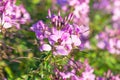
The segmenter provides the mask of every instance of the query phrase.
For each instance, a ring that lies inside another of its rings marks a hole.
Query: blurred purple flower
[[[20,24],[24,24],[28,22],[29,20],[30,22],[30,16],[28,12],[26,10],[23,5],[16,6],[18,5],[14,4],[16,3],[16,0],[1,0],[0,3],[0,23],[1,27],[7,29],[5,28],[9,28],[13,26],[14,26],[18,29],[20,29]]]
[[[100,10],[107,14],[109,14],[113,17],[111,17],[111,21],[113,26],[112,27],[116,29],[120,29],[120,22],[119,24],[120,20],[120,14],[119,16],[120,12],[120,0],[98,0],[100,1],[95,1],[94,6],[95,9]]]
[[[120,46],[120,41],[119,37],[120,31],[119,29],[107,29],[103,32],[99,33],[96,37],[96,38],[98,41],[98,42],[97,46],[102,49],[107,49],[110,53],[115,54],[113,53],[117,54],[120,54],[120,48],[119,44]]]

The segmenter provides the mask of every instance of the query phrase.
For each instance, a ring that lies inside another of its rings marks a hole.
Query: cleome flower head
[[[67,16],[63,18],[60,14],[60,12],[58,12],[58,15],[51,14],[51,12],[52,11],[48,10],[48,14],[47,18],[50,20],[50,24],[49,25],[44,23],[42,20],[41,20],[34,24],[33,25],[31,28],[31,30],[35,32],[36,36],[39,41],[40,45],[40,51],[53,51],[51,52],[55,55],[68,55],[71,51],[71,50],[75,48],[79,48],[81,45],[82,44],[81,41],[82,32],[81,27],[77,26],[79,25],[74,24],[70,24],[71,19],[72,21],[73,15],[71,12],[68,16]]]

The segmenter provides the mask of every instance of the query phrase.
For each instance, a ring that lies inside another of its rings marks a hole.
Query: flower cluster
[[[70,60],[67,65],[66,64],[63,68],[63,71],[61,71],[57,69],[56,68],[55,72],[57,76],[55,76],[59,79],[64,80],[70,79],[71,80],[95,80],[95,75],[93,73],[94,71],[88,63],[87,59],[84,63],[82,63],[78,61]]]
[[[53,51],[51,52],[55,55],[68,55],[71,51],[74,48],[78,48],[80,49],[81,44],[82,46],[81,40],[83,33],[83,29],[82,31],[83,26],[79,26],[75,24],[70,24],[71,19],[72,21],[73,15],[72,13],[68,15],[68,17],[63,18],[60,16],[60,12],[59,11],[58,15],[55,15],[51,14],[50,9],[48,12],[48,17],[46,17],[50,19],[50,25],[44,24],[43,21],[39,20],[41,21],[39,21],[30,28],[36,33],[36,34],[38,41],[39,39],[40,47],[40,51]]]
[[[120,30],[118,29],[119,30],[115,29],[116,30],[112,29],[109,29],[105,28],[107,29],[103,32],[99,33],[96,37],[96,38],[98,41],[98,42],[97,46],[102,49],[106,49],[111,53],[113,53],[120,54],[120,41],[119,36],[120,38],[119,34],[120,36]]]
[[[19,29],[20,28],[20,24],[24,24],[29,21],[30,21],[30,16],[28,12],[26,10],[23,5],[16,6],[18,5],[14,4],[16,3],[16,0],[0,0],[0,33],[3,28],[5,28],[3,29],[9,28],[13,26],[15,26]]]
[[[70,11],[72,8],[74,16],[73,22],[74,20],[74,23],[77,23],[79,25],[88,25],[89,23],[89,19],[88,15],[89,11],[89,0],[57,0],[57,2],[62,8],[62,10],[66,11]]]

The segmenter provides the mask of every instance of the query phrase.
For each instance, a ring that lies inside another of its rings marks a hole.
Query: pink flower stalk
[[[53,51],[51,52],[55,55],[68,55],[71,51],[72,49],[77,48],[81,49],[80,47],[82,44],[81,40],[83,33],[82,26],[79,27],[78,25],[74,24],[70,24],[69,21],[71,21],[73,17],[73,14],[72,13],[67,16],[68,17],[62,18],[59,11],[58,15],[55,15],[51,14],[50,10],[49,9],[48,14],[47,18],[50,19],[50,23],[49,25],[42,22],[41,20],[39,21],[31,27],[31,30],[35,32],[38,40],[39,40],[40,46],[40,51]],[[50,49],[47,49],[48,48]]]
[[[84,63],[78,61],[74,61],[74,59],[70,59],[68,62],[68,64],[64,65],[62,69],[60,70],[56,68],[55,70],[55,74],[58,80],[60,79],[61,80],[120,80],[120,74],[115,75],[109,70],[106,74],[105,72],[103,77],[95,76],[95,74],[93,74],[94,70],[93,67],[92,69],[90,65],[89,65],[87,60],[84,61]]]
[[[90,65],[89,66],[87,59],[84,63],[85,67],[85,71],[82,73],[82,77],[81,80],[95,80],[95,75],[93,74],[94,70],[95,69],[92,69]]]
[[[78,61],[74,61],[73,59],[69,61],[68,64],[63,67],[63,71],[62,71],[57,70],[56,72],[58,76],[59,74],[59,78],[61,78],[63,80],[68,80],[66,79],[75,80],[95,80],[95,75],[93,73],[94,70],[90,67],[87,61],[86,61],[83,63],[82,63]]]
[[[119,38],[120,32],[119,28],[118,30],[114,29],[116,30],[112,29],[107,29],[103,32],[99,33],[96,37],[96,38],[98,41],[98,42],[97,46],[102,49],[107,49],[110,53],[115,54],[113,53],[117,54],[120,54],[120,39]]]
[[[15,27],[19,29],[20,28],[20,24],[24,24],[29,21],[30,21],[30,16],[28,12],[26,10],[23,5],[18,5],[20,6],[15,5],[16,1],[17,0],[1,0],[0,3],[0,24],[1,28],[5,28],[5,29],[9,28],[13,26],[17,26]]]

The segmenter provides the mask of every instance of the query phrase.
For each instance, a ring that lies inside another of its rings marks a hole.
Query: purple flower
[[[44,38],[48,38],[48,37],[50,34],[48,26],[47,26],[42,22],[44,21],[39,20],[41,21],[39,21],[35,24],[33,24],[33,25],[30,29],[35,32],[37,37],[39,40],[43,40]]]
[[[43,51],[48,51],[48,50],[52,51],[54,55],[68,55],[71,51],[71,50],[75,48],[80,48],[78,47],[82,44],[81,41],[81,37],[83,32],[81,31],[83,31],[82,28],[78,27],[78,25],[74,24],[70,24],[69,21],[71,21],[73,17],[73,14],[72,13],[65,17],[66,18],[62,18],[61,14],[60,16],[60,12],[58,12],[58,15],[51,14],[50,10],[49,9],[47,18],[50,19],[50,23],[49,25],[44,23],[41,20],[34,24],[33,25],[31,28],[31,30],[35,32],[36,34],[37,39],[39,40],[40,46],[40,50]],[[44,47],[44,44],[47,44],[47,46],[45,45]],[[49,48],[49,49],[47,48],[48,46]]]

